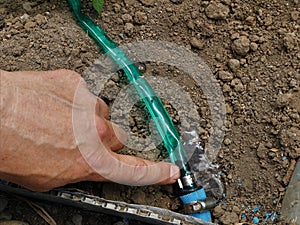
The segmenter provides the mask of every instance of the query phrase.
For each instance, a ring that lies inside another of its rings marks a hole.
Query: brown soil
[[[90,3],[84,5],[87,11],[114,41],[120,44],[143,40],[162,40],[172,42],[190,49],[204,59],[218,80],[225,97],[227,113],[225,138],[216,163],[220,165],[221,176],[225,187],[225,193],[221,203],[214,211],[214,222],[222,224],[233,224],[239,222],[251,222],[254,215],[263,221],[267,212],[280,214],[281,203],[289,178],[287,172],[300,155],[300,22],[300,4],[298,0],[265,1],[215,0],[208,1],[192,0],[113,0],[105,2],[103,13],[98,18]],[[1,0],[0,11],[0,39],[0,68],[8,71],[25,70],[52,70],[60,68],[67,68],[82,73],[99,55],[98,47],[76,23],[66,1],[13,1]],[[171,186],[138,188],[112,184],[96,185],[103,196],[109,199],[120,200],[140,204],[147,204],[176,210],[180,209],[180,203]],[[194,102],[199,106],[198,110],[203,120],[201,134],[204,139],[209,135],[209,113],[204,98],[194,94],[201,91],[189,86],[188,82],[185,82]],[[146,75],[165,76],[176,81],[177,71],[164,65],[148,64]],[[25,210],[21,218],[16,211],[23,207],[11,211],[15,217],[33,224],[43,224],[43,220],[38,220]],[[56,207],[50,207],[54,217],[60,218],[60,214],[77,213],[73,209],[67,208],[63,211],[58,211]],[[105,217],[102,221],[112,224],[118,220]],[[256,213],[250,211],[257,206],[262,206]],[[150,158],[155,159],[159,157],[153,153]],[[82,224],[89,224],[85,216]],[[273,223],[281,223],[278,217]],[[247,214],[246,218],[241,217],[242,213]],[[67,224],[59,218],[60,224]],[[132,153],[142,157],[146,157],[138,153]],[[71,217],[65,217],[69,222]]]

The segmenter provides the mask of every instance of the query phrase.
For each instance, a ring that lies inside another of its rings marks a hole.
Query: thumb
[[[114,182],[120,183],[128,185],[140,186],[144,185],[161,184],[170,184],[175,182],[179,178],[180,174],[179,168],[175,164],[163,162],[153,162],[132,156],[124,155],[113,153],[113,157],[117,159],[118,165],[116,168],[119,170],[112,170],[118,172],[117,176],[114,175],[115,179]]]

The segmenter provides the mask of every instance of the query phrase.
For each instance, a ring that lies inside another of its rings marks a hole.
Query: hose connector
[[[204,211],[213,209],[216,205],[216,200],[212,198],[208,198],[204,200],[200,200],[188,203],[189,204],[184,204],[184,210],[186,214],[199,213],[203,212]]]
[[[198,189],[195,179],[194,175],[195,174],[191,173],[189,174],[188,174],[182,177],[177,181],[180,189],[181,189],[182,193],[189,193],[194,191]]]
[[[180,197],[188,214],[195,217],[207,222],[211,222],[211,214],[209,210],[209,209],[214,207],[215,206],[215,202],[210,199],[207,199],[207,197],[205,193],[204,188],[201,188],[188,194],[184,195]]]

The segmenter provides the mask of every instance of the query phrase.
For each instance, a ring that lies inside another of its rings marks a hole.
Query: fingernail
[[[180,174],[179,167],[175,165],[171,165],[170,172],[170,178],[177,179],[179,178]]]

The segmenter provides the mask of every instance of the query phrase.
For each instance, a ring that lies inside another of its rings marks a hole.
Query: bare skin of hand
[[[9,72],[0,70],[0,116],[1,120],[0,127],[0,179],[10,181],[35,191],[46,191],[70,183],[82,181],[111,181],[131,185],[166,184],[173,183],[179,178],[179,168],[173,164],[161,162],[157,163],[130,156],[117,154],[116,151],[122,148],[126,139],[126,135],[122,129],[109,121],[109,109],[105,103],[90,93],[80,75],[73,71],[67,70],[45,71],[31,71]],[[74,120],[77,125],[74,128]]]

